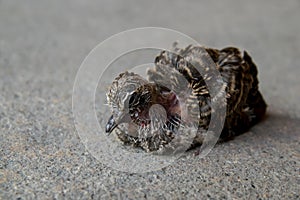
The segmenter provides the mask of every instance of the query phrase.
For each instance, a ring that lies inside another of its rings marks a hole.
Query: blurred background
[[[232,0],[220,1],[90,1],[26,1],[0,0],[0,198],[6,199],[83,198],[102,198],[106,199],[129,198],[149,198],[174,199],[182,197],[195,198],[233,199],[238,198],[265,199],[270,198],[299,199],[299,179],[300,93],[300,69],[298,60],[300,53],[300,4],[299,0],[281,1],[277,0],[259,1],[236,1]],[[72,90],[77,71],[84,58],[96,45],[112,35],[128,29],[147,26],[163,27],[177,30],[190,36],[202,44],[210,47],[221,48],[228,46],[235,46],[248,51],[257,65],[259,71],[260,89],[268,104],[268,118],[245,134],[223,144],[217,145],[209,155],[202,159],[196,157],[190,152],[169,167],[155,172],[143,174],[127,174],[112,170],[93,158],[85,148],[76,133],[72,113]]]

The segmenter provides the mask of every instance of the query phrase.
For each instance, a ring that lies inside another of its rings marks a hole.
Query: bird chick
[[[106,126],[106,132],[110,133],[114,130],[121,141],[125,143],[140,147],[149,152],[161,150],[165,148],[174,141],[179,136],[183,136],[182,132],[189,132],[185,137],[181,137],[181,141],[175,144],[189,142],[191,147],[202,143],[204,135],[209,126],[212,113],[211,103],[214,99],[210,95],[206,83],[210,79],[209,70],[218,70],[221,75],[224,82],[224,87],[218,92],[225,93],[226,102],[226,109],[225,123],[220,138],[224,140],[231,138],[244,132],[262,119],[266,111],[266,104],[258,89],[257,68],[246,51],[242,54],[237,48],[231,47],[225,48],[221,50],[199,47],[191,45],[182,49],[175,47],[173,53],[169,52],[163,51],[156,57],[154,68],[148,70],[148,81],[137,74],[130,72],[122,72],[112,83],[107,93],[107,102],[112,111],[112,114]],[[207,54],[213,61],[215,65],[204,65],[205,59],[201,59],[200,54]],[[190,62],[197,62],[206,74],[200,74]],[[188,108],[189,113],[183,111],[183,107]],[[196,130],[196,133],[191,130]]]

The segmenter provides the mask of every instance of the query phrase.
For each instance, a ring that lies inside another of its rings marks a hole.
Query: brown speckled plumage
[[[207,73],[201,75],[191,63],[196,61],[200,66],[205,61],[200,59],[199,54],[203,53],[203,47],[189,46],[183,49],[175,48],[176,54],[164,51],[156,57],[154,67],[148,70],[148,81],[136,74],[127,72],[120,74],[113,82],[107,94],[107,101],[113,113],[106,128],[106,132],[112,132],[113,129],[117,128],[116,135],[125,143],[140,147],[147,151],[153,151],[162,149],[173,139],[179,127],[183,125],[179,102],[182,98],[186,99],[186,106],[189,110],[187,119],[201,130],[194,138],[192,145],[201,144],[203,139],[203,130],[207,130],[211,119],[211,97],[205,82],[211,78],[208,74],[212,69],[207,65],[203,70]],[[242,53],[236,48],[231,47],[220,50],[209,48],[205,48],[205,53],[211,57],[226,84],[221,92],[225,92],[225,96],[227,101],[227,109],[224,127],[220,137],[222,139],[229,139],[246,131],[252,126],[261,120],[265,113],[266,109],[266,104],[258,89],[257,68],[246,51]],[[151,111],[151,106],[159,103],[166,113],[165,118],[161,115],[158,107]],[[161,119],[165,122],[160,123]]]

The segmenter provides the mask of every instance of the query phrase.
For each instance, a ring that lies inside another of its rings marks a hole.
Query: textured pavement
[[[81,1],[0,1],[0,199],[175,199],[258,199],[299,199],[300,129],[300,78],[299,56],[300,52],[300,2],[296,0],[284,1],[219,1],[174,1],[170,2],[164,1],[101,1],[88,4]],[[140,174],[132,174],[120,172],[106,166],[91,155],[81,142],[75,129],[72,112],[72,91],[76,73],[82,61],[93,47],[110,36],[124,30],[146,26],[156,26],[175,29],[189,35],[204,45],[220,48],[231,45],[246,49],[251,54],[259,69],[260,88],[269,106],[267,118],[248,132],[228,142],[217,145],[206,158],[195,157],[192,151],[185,153],[183,157],[166,168],[157,171]]]

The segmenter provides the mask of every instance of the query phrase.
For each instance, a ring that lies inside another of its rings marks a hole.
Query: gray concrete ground
[[[0,169],[0,199],[100,199],[181,199],[185,196],[189,199],[299,199],[299,168],[300,154],[299,150],[300,122],[300,78],[299,56],[300,52],[300,2],[296,0],[284,1],[179,1],[103,1],[86,3],[82,1],[6,1],[0,0]],[[175,29],[191,36],[203,44],[219,48],[229,45],[237,46],[248,50],[259,67],[260,88],[269,106],[267,119],[246,133],[228,142],[216,146],[207,157],[201,159],[188,152],[180,159],[168,167],[154,172],[142,174],[131,174],[119,172],[109,168],[91,156],[79,139],[74,126],[72,112],[72,89],[77,70],[84,58],[93,47],[111,35],[127,29],[144,26],[157,26]]]

